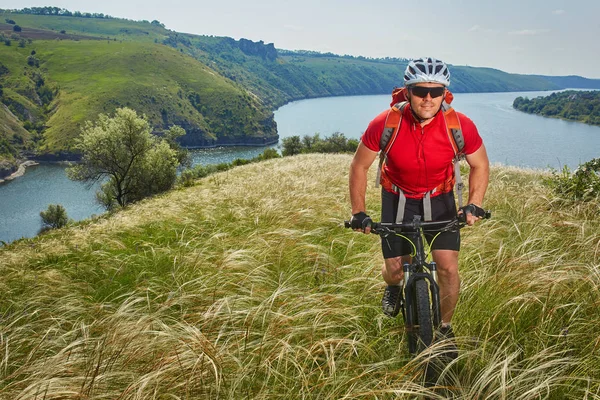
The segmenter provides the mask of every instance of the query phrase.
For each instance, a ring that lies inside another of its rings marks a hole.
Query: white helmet
[[[423,82],[424,83],[439,83],[447,87],[450,85],[450,73],[447,66],[443,61],[433,58],[419,58],[409,62],[405,71],[404,80],[405,86]]]

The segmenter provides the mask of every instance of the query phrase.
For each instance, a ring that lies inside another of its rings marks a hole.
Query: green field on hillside
[[[459,358],[447,366],[436,389],[421,386],[420,366],[426,356],[410,360],[400,319],[386,319],[379,308],[383,287],[379,237],[361,234],[342,228],[350,210],[347,187],[350,155],[310,155],[288,157],[242,166],[198,180],[195,186],[150,199],[121,211],[0,248],[0,346],[0,399],[64,398],[151,399],[163,398],[210,399],[391,399],[404,398],[461,399],[600,399],[600,343],[598,337],[600,293],[600,226],[597,203],[570,203],[555,196],[543,183],[541,173],[505,167],[493,167],[485,207],[491,209],[494,217],[462,231],[461,272],[463,290],[453,322],[460,350]],[[379,191],[368,189],[367,212],[379,219]]]
[[[0,22],[4,23],[6,19],[11,19],[18,25],[25,29],[29,28],[42,29],[60,33],[63,29],[66,34],[79,34],[121,40],[131,40],[143,42],[154,42],[155,39],[162,41],[166,36],[168,30],[162,27],[145,22],[122,19],[114,19],[84,18],[52,15],[38,15],[13,13],[0,11]]]
[[[51,105],[43,140],[40,150],[45,153],[70,151],[84,121],[96,119],[99,113],[112,113],[116,108],[126,106],[146,115],[155,129],[165,129],[174,124],[181,125],[188,133],[189,144],[204,145],[216,142],[218,136],[223,140],[241,140],[245,137],[274,136],[272,113],[262,107],[258,101],[230,81],[216,74],[198,61],[171,48],[150,43],[146,44],[114,41],[35,41],[23,48],[0,46],[0,58],[4,60],[11,73],[4,84],[6,93],[17,92],[24,88],[33,93],[36,86],[17,72],[23,69],[31,74],[43,73],[47,84],[55,90],[57,94]],[[36,56],[40,61],[39,69],[30,67],[25,62],[32,49],[36,51]],[[24,99],[21,95],[21,102],[31,101],[34,95]],[[11,59],[2,57],[9,54]]]

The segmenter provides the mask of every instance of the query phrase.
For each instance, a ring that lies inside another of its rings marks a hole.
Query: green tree
[[[118,206],[124,206],[152,195],[171,189],[175,183],[177,168],[179,164],[177,151],[171,147],[167,141],[152,135],[150,126],[145,117],[139,117],[135,111],[128,108],[121,108],[116,110],[114,118],[100,113],[99,119],[94,125],[88,120],[82,131],[82,135],[77,143],[77,148],[82,154],[81,162],[67,170],[69,178],[91,184],[98,181],[104,181],[97,195],[98,201],[108,210]]]
[[[189,151],[181,146],[177,140],[179,138],[186,134],[185,130],[179,126],[173,125],[169,130],[165,132],[164,138],[172,149],[176,151],[179,164],[187,168],[191,167],[191,161]]]
[[[58,204],[50,204],[46,211],[40,212],[40,216],[42,220],[42,231],[50,229],[55,229],[63,227],[67,225],[69,221],[66,210],[62,205]]]
[[[292,136],[283,139],[282,143],[283,147],[282,154],[284,156],[290,156],[298,154],[302,152],[303,147],[299,136]]]

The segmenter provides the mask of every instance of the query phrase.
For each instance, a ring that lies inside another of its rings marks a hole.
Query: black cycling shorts
[[[434,221],[439,220],[450,220],[456,217],[457,211],[453,192],[449,192],[431,198],[432,218]],[[432,250],[442,249],[460,251],[460,231],[457,229],[452,231],[446,231],[441,233],[436,237],[437,231],[430,231],[425,233],[425,237]],[[412,245],[404,238],[394,235],[389,235],[386,237],[381,237],[382,250],[384,258],[390,258],[412,254]],[[399,195],[395,194],[382,189],[382,199],[381,222],[391,223],[395,222],[397,212]],[[403,222],[409,222],[413,220],[414,215],[421,215],[423,218],[423,200],[407,198]],[[410,236],[410,232],[406,236]]]

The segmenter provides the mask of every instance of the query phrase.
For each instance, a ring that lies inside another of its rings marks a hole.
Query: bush
[[[571,200],[586,201],[597,199],[600,197],[600,158],[596,158],[580,165],[572,174],[566,165],[560,173],[553,171],[551,178],[545,181],[559,196],[563,196]]]
[[[190,169],[187,169],[183,171],[182,172],[178,178],[178,184],[181,186],[186,187],[190,187],[194,185],[196,177],[194,170]]]
[[[39,67],[39,58],[38,60],[36,56],[31,55],[27,57],[27,64],[33,67]]]
[[[13,27],[13,31],[17,32],[21,32],[22,30],[22,28],[18,25],[14,25]]]
[[[257,160],[260,161],[276,158],[280,158],[281,157],[277,150],[274,148],[266,148],[257,158]]]
[[[294,136],[283,139],[283,148],[282,152],[283,156],[289,156],[304,153],[344,153],[356,151],[358,144],[358,140],[354,139],[347,139],[343,133],[335,132],[329,137],[321,138],[319,134],[311,136],[306,135],[301,140],[299,136]]]
[[[232,166],[240,166],[248,164],[252,162],[251,160],[247,159],[238,158],[236,159],[231,162]]]
[[[283,156],[291,156],[302,153],[303,147],[299,136],[292,136],[283,139],[282,144],[283,144],[283,148],[282,152]]]
[[[69,219],[67,215],[66,209],[60,204],[52,204],[48,206],[46,211],[40,212],[40,216],[42,220],[42,230],[57,229],[65,226],[69,223]]]

